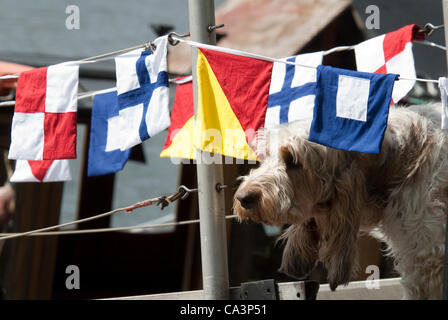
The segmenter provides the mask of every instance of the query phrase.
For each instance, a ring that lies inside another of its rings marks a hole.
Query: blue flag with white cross
[[[122,170],[130,155],[131,149],[122,151],[116,144],[116,140],[120,141],[119,109],[117,99],[117,91],[96,95],[93,102],[91,120],[90,139],[88,159],[88,176],[95,176],[113,173]]]
[[[155,49],[151,50],[137,49],[115,57],[117,85],[117,98],[119,109],[119,114],[118,129],[120,133],[117,137],[114,147],[118,147],[122,151],[126,150],[134,146],[168,128],[170,124],[169,105],[169,88],[167,68],[167,36],[157,38],[154,42]]]
[[[287,64],[279,62],[274,62],[272,71],[265,122],[265,128],[270,128],[278,125],[284,123],[292,122],[297,120],[312,119],[313,114],[316,80],[316,67],[322,63],[323,56],[323,52],[315,52],[313,53],[303,54],[283,59],[283,60],[295,63],[298,65]]]
[[[309,140],[330,147],[350,151],[379,154],[386,129],[394,82],[399,75],[393,74],[379,74],[360,72],[320,65],[317,69],[317,79],[315,105],[313,118],[310,129]]]

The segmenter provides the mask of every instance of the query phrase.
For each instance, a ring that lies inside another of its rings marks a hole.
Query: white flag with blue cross
[[[170,123],[169,106],[169,88],[167,68],[167,36],[157,38],[154,42],[156,49],[152,50],[137,49],[115,57],[117,85],[117,97],[119,109],[119,117],[117,125],[119,129],[119,133],[113,143],[112,149],[118,148],[123,151],[128,149],[157,134],[169,127]]]
[[[279,62],[274,62],[272,71],[265,122],[265,128],[271,128],[284,123],[313,118],[313,113],[316,82],[316,67],[322,63],[323,57],[323,51],[304,54],[282,59],[283,60],[297,63],[309,67],[287,64]]]

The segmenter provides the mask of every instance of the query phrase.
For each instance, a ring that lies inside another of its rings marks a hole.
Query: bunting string
[[[151,228],[168,226],[172,224],[138,226],[115,228],[80,230],[68,230],[53,232],[46,232],[56,229],[86,222],[106,217],[119,212],[125,212],[129,213],[138,208],[153,205],[153,204],[160,205],[162,210],[171,203],[181,199],[186,199],[190,193],[197,192],[199,189],[190,189],[182,185],[181,185],[174,194],[168,196],[160,196],[156,198],[148,199],[126,207],[116,209],[90,217],[69,222],[48,227],[42,228],[20,233],[1,234],[0,240],[4,240],[34,235],[53,235],[66,234],[89,233],[99,232],[120,231],[142,228]],[[184,222],[176,222],[180,224],[187,224]],[[193,221],[188,223],[194,223]]]
[[[206,44],[201,43],[189,40],[185,40],[176,36],[172,36],[175,40],[189,45],[193,47],[202,48],[216,51],[226,53],[252,58],[258,59],[271,62],[277,62],[292,65],[308,68],[316,69],[316,67],[302,64],[294,62],[265,56],[246,52],[244,51],[222,47]],[[438,80],[431,79],[413,78],[408,78],[399,76],[397,80],[404,80],[425,82],[438,83]],[[335,52],[349,50],[353,49],[356,46],[344,46],[342,47],[337,47],[324,52],[324,55],[329,54]]]
[[[73,221],[61,224],[43,228],[38,229],[25,232],[21,233],[14,233],[6,235],[7,236],[0,237],[0,240],[4,240],[22,237],[32,235],[38,233],[52,230],[72,225],[86,222],[106,217],[118,212],[125,211],[126,208],[119,208],[107,212],[90,217]]]
[[[97,95],[112,92],[117,90],[116,86],[111,88],[103,89],[99,90],[89,91],[78,94],[78,100],[80,100],[93,97]],[[190,75],[181,80],[171,79],[170,78],[170,83],[181,84],[192,81],[192,76]],[[15,101],[13,99],[12,101],[8,101],[0,102],[0,107],[6,107],[13,106],[15,105]]]
[[[349,46],[339,46],[328,50],[323,52],[323,54],[324,56],[329,55],[335,52],[337,52],[353,50],[355,49],[356,45],[353,45]],[[413,43],[415,43],[428,46],[435,47],[440,49],[446,51],[446,47],[427,40],[414,40]]]
[[[80,100],[92,97],[100,94],[112,92],[117,90],[116,87],[112,87],[114,88],[109,88],[100,90],[92,91],[85,92],[78,94],[78,100]],[[6,107],[13,106],[15,105],[15,101],[6,101],[4,102],[0,102],[0,107]]]
[[[442,50],[446,51],[446,47],[427,40],[415,40],[412,42],[419,44],[434,47],[438,48]]]
[[[0,240],[4,240],[4,237],[9,236],[17,235],[22,236],[45,236],[68,235],[80,234],[101,233],[109,232],[126,231],[137,230],[141,229],[162,228],[166,227],[175,226],[194,224],[201,222],[199,219],[192,219],[194,220],[189,220],[174,222],[158,224],[153,224],[134,226],[125,227],[105,228],[92,229],[78,230],[66,230],[56,231],[40,232],[36,232],[24,235],[20,233],[0,233]],[[224,218],[228,220],[237,218],[237,215],[226,215]]]
[[[152,42],[148,42],[146,43],[127,48],[95,56],[78,60],[63,62],[60,64],[73,65],[78,65],[94,63],[113,59],[115,56],[134,50],[138,49],[143,48],[150,50],[152,50]],[[0,76],[0,80],[15,79],[19,78],[19,74],[10,75]]]
[[[316,67],[266,56],[247,52],[244,51],[211,45],[184,39],[173,34],[172,33],[169,37],[179,42],[185,43],[191,46],[201,48],[213,50],[221,52],[243,56],[272,62],[276,62],[298,66],[302,67],[315,69]],[[117,55],[141,48],[145,48],[149,49],[152,48],[151,43],[153,42],[148,42],[143,44],[107,53],[96,56],[78,60],[64,62],[61,64],[81,64],[96,63],[102,61],[113,59]],[[356,45],[350,46],[340,46],[324,51],[323,56],[328,55],[333,53],[342,51],[353,50]],[[447,50],[446,47],[426,40],[420,41],[419,39],[412,42]],[[0,80],[15,79],[19,77],[19,73],[14,75],[10,75],[0,76]],[[427,79],[418,79],[399,78],[402,80],[409,80],[439,82],[437,80]],[[177,44],[171,44],[174,46]]]

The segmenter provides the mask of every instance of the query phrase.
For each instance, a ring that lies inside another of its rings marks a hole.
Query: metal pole
[[[445,229],[446,234],[445,245],[445,260],[444,265],[443,286],[443,290],[442,299],[444,300],[448,300],[448,215],[447,213],[446,231]],[[445,43],[448,47],[448,0],[442,0],[443,13],[444,23]],[[446,53],[447,65],[447,69],[448,67],[448,50]]]
[[[197,149],[197,169],[200,228],[201,249],[203,284],[203,298],[209,300],[228,299],[229,290],[226,235],[224,193],[216,188],[218,183],[222,185],[224,180],[222,166],[218,164],[206,164],[201,161],[203,152]],[[209,31],[209,26],[214,26],[215,22],[214,13],[214,4],[213,0],[189,0],[189,19],[191,39],[194,41],[210,44],[216,44],[216,35],[214,31]],[[197,48],[192,48],[192,67],[194,102],[195,116],[197,113],[197,105],[198,93],[196,68],[197,52]]]

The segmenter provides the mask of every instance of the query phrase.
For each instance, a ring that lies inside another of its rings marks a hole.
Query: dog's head
[[[239,178],[241,183],[234,197],[234,209],[241,219],[250,219],[274,225],[301,223],[315,215],[325,213],[333,209],[335,198],[339,196],[342,188],[341,183],[351,183],[351,178],[353,158],[350,153],[330,148],[308,141],[308,131],[297,123],[266,132],[262,141],[262,147],[257,148],[258,154],[263,160],[258,168],[251,170],[250,174]]]
[[[260,166],[251,171],[249,175],[241,178],[242,182],[234,195],[234,211],[242,220],[249,219],[273,225],[291,224],[292,226],[283,237],[286,241],[281,271],[295,277],[302,277],[311,271],[317,261],[322,261],[327,268],[330,284],[333,289],[338,285],[349,281],[355,262],[357,233],[359,228],[359,212],[365,200],[365,176],[354,160],[356,155],[348,152],[325,147],[307,140],[308,132],[303,124],[297,123],[268,132],[264,142],[265,157]]]

